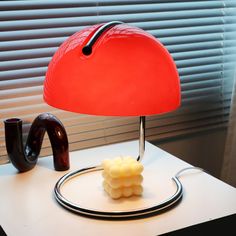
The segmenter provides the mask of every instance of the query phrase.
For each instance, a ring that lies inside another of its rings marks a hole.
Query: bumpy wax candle
[[[141,184],[143,180],[143,178],[141,174],[143,170],[143,165],[132,157],[119,157],[112,160],[104,160],[102,163],[103,170],[102,174],[104,179],[103,184],[104,190],[108,193],[111,198],[116,199],[123,197],[129,197],[135,195],[141,195],[143,191]]]

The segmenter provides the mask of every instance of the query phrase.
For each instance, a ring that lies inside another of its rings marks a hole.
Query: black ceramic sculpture
[[[47,131],[52,147],[54,167],[56,171],[63,171],[69,169],[69,161],[68,140],[67,135],[65,129],[63,125],[58,118],[53,115],[49,113],[43,113],[38,116],[33,122],[29,132],[25,146],[24,148],[22,137],[22,120],[17,118],[8,119],[4,121],[5,125],[5,138],[7,151],[9,158],[14,166],[21,172],[27,171],[31,169],[36,165],[37,161],[41,148],[45,132]]]

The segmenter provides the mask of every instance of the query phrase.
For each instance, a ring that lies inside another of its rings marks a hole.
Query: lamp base
[[[91,172],[104,170],[101,166],[92,166],[69,173],[60,178],[54,187],[54,191],[55,197],[59,204],[67,209],[79,214],[90,217],[102,219],[127,219],[147,217],[153,215],[160,213],[163,211],[168,209],[174,205],[181,200],[183,193],[183,188],[181,183],[178,178],[180,172],[176,173],[178,174],[171,178],[176,187],[175,193],[162,202],[152,206],[141,209],[134,210],[130,211],[101,211],[90,208],[87,208],[80,205],[72,202],[65,198],[62,194],[61,189],[63,185],[71,179]],[[144,156],[145,148],[145,116],[140,116],[140,126],[139,149],[139,155],[136,161],[142,161]]]
[[[124,219],[141,218],[151,216],[162,212],[172,207],[181,200],[183,193],[183,188],[181,183],[178,178],[178,176],[174,176],[172,179],[176,187],[175,193],[162,202],[152,206],[141,209],[134,210],[130,211],[104,211],[96,210],[92,208],[84,207],[79,204],[75,204],[64,197],[61,190],[62,186],[72,178],[82,176],[80,175],[88,174],[95,171],[100,171],[104,169],[100,166],[93,166],[95,167],[90,167],[73,171],[75,172],[68,173],[59,179],[55,186],[54,191],[55,197],[59,204],[65,208],[76,213],[80,214],[84,216],[100,219],[106,219],[113,220],[117,219],[121,220]]]

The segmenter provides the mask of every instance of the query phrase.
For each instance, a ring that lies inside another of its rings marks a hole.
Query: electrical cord
[[[187,167],[182,169],[178,171],[175,175],[176,178],[179,178],[181,174],[187,170],[195,169],[205,172],[205,170],[199,167],[191,166],[192,167]]]

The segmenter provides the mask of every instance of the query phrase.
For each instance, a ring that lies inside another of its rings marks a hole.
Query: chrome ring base
[[[112,220],[119,219],[124,219],[141,218],[146,217],[160,213],[172,207],[181,200],[183,193],[183,188],[181,183],[176,175],[172,179],[176,186],[176,192],[171,196],[162,202],[150,207],[129,211],[99,211],[94,209],[86,208],[78,204],[72,202],[65,198],[61,192],[61,188],[66,182],[75,177],[88,173],[96,171],[101,171],[103,167],[99,166],[93,166],[95,167],[90,167],[82,169],[77,170],[73,172],[68,173],[59,179],[54,188],[54,192],[57,202],[65,208],[76,213],[80,214],[84,216],[96,218],[101,219],[107,219]]]

